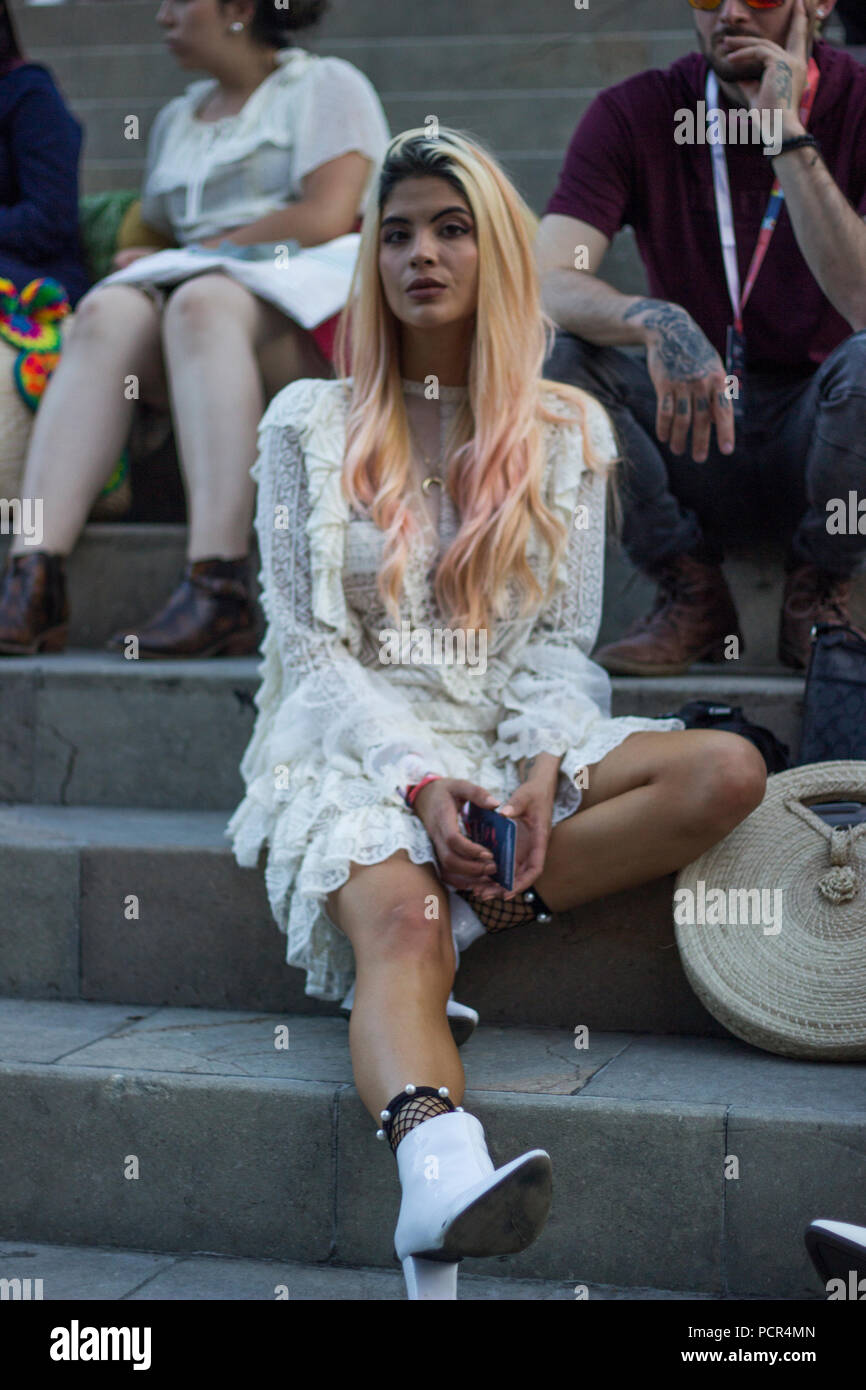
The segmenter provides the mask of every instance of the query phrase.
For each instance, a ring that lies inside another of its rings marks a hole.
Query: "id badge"
[[[727,327],[726,348],[726,373],[729,378],[734,377],[735,381],[726,385],[731,396],[735,423],[742,423],[745,411],[746,352],[744,335],[733,324]]]

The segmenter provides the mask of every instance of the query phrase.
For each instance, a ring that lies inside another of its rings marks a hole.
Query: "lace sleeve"
[[[583,435],[578,425],[562,428],[553,462],[553,502],[569,529],[557,590],[538,617],[501,698],[507,713],[498,726],[498,748],[516,761],[543,751],[559,755],[586,742],[588,728],[598,717],[610,717],[611,691],[609,675],[589,657],[600,623],[604,567],[606,473],[588,470],[583,463]],[[597,452],[608,461],[615,457],[615,444],[606,413],[597,404],[590,417]]]
[[[279,656],[283,687],[269,743],[272,758],[290,767],[294,760],[334,764],[348,776],[368,778],[386,796],[428,770],[445,772],[428,727],[415,714],[407,700],[390,686],[385,672],[362,665],[356,654],[361,650],[361,620],[346,602],[342,584],[345,526],[336,501],[340,470],[326,462],[324,479],[320,460],[306,460],[297,430],[290,426],[268,425],[261,430],[259,457],[251,472],[258,483],[256,523],[261,557],[262,604]],[[318,505],[312,507],[310,470],[314,473]]]

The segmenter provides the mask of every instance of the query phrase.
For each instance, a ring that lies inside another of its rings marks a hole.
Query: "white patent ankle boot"
[[[544,1227],[550,1208],[552,1191],[552,1168],[548,1153],[535,1148],[495,1170],[486,1145],[482,1124],[474,1115],[458,1110],[432,1117],[411,1129],[397,1146],[396,1155],[403,1196],[394,1240],[397,1257],[402,1262],[409,1300],[455,1300],[458,1262],[464,1257],[516,1253],[528,1247]]]

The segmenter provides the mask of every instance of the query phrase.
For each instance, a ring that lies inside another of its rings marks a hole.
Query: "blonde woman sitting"
[[[517,925],[668,874],[726,835],[762,800],[764,760],[747,740],[721,732],[684,731],[679,722],[609,717],[610,679],[589,657],[601,617],[606,478],[616,449],[605,411],[585,392],[540,377],[551,323],[542,313],[531,240],[534,218],[491,154],[458,132],[442,129],[436,139],[414,129],[391,141],[363,228],[350,314],[353,374],[333,380],[295,382],[275,397],[260,426],[257,521],[268,623],[256,726],[241,766],[248,792],[227,826],[239,864],[255,867],[267,842],[266,883],[275,920],[288,937],[287,960],[307,971],[307,994],[336,1001],[355,979],[349,1038],[358,1094],[396,1157],[403,1196],[395,1239],[411,1298],[454,1298],[459,1259],[520,1251],[536,1238],[548,1214],[551,1159],[538,1147],[494,1169],[479,1120],[463,1107],[465,1076],[446,1012],[459,950],[485,931]],[[459,813],[467,800],[513,818],[517,828],[516,879],[510,892],[494,881],[492,854],[464,834]],[[456,648],[486,659],[450,663],[416,658],[435,629],[464,633]]]

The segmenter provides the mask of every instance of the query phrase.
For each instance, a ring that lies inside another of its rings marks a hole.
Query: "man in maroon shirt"
[[[724,537],[767,531],[791,534],[779,638],[779,659],[797,669],[808,661],[810,627],[817,621],[849,621],[850,578],[866,557],[866,68],[814,36],[836,0],[768,0],[759,9],[739,0],[692,0],[700,50],[661,70],[645,72],[599,94],[576,129],[536,242],[545,306],[560,328],[544,375],[582,385],[606,405],[618,429],[622,452],[623,540],[633,562],[660,582],[657,606],[622,639],[596,653],[612,672],[654,675],[680,674],[694,661],[730,655],[739,622],[720,564]],[[647,272],[651,298],[620,294],[598,276],[612,236],[630,223]],[[783,195],[774,234],[758,239],[776,176]],[[645,346],[647,358],[620,350],[629,344]]]

